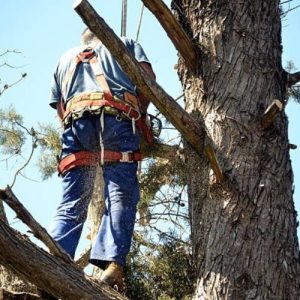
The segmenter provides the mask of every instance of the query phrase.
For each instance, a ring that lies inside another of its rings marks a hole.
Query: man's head
[[[82,32],[81,36],[81,40],[80,41],[82,45],[86,45],[90,44],[94,42],[99,42],[99,40],[95,35],[93,32],[91,32],[89,28],[87,28]]]

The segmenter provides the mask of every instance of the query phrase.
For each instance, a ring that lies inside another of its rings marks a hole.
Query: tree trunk
[[[264,130],[261,125],[261,119],[266,108],[276,99],[284,101],[286,92],[281,61],[281,26],[279,1],[218,1],[174,0],[173,5],[179,20],[201,50],[202,54],[198,61],[198,74],[192,74],[181,60],[179,67],[179,74],[184,87],[187,111],[204,124],[215,148],[227,180],[221,185],[215,183],[215,178],[210,172],[208,161],[200,157],[186,144],[187,166],[189,174],[189,190],[193,251],[196,269],[197,281],[194,299],[300,299],[299,280],[300,276],[298,244],[296,232],[296,214],[293,202],[293,176],[289,154],[287,127],[287,118],[284,111],[278,115],[271,126]]]
[[[7,293],[5,291],[21,292],[26,293],[35,293],[37,292],[36,287],[29,283],[21,279],[14,273],[8,269],[1,265],[0,266],[0,291],[3,290],[0,293],[0,299],[8,299]],[[0,200],[0,219],[6,223],[7,225],[8,223],[4,209],[2,200]],[[24,300],[28,295],[24,294]],[[17,299],[21,299],[21,295],[20,297]]]

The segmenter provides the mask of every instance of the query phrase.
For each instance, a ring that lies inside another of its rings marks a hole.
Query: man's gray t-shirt
[[[62,100],[63,98],[65,103],[74,96],[78,94],[90,92],[102,92],[89,63],[82,63],[78,64],[72,79],[67,82],[66,87],[63,87],[65,77],[68,76],[69,71],[74,65],[74,58],[88,46],[81,46],[70,49],[61,58],[55,72],[51,87],[50,96],[50,106],[56,109],[56,104]],[[102,70],[104,74],[112,94],[118,97],[122,98],[125,91],[136,94],[136,89],[115,59],[112,56],[106,47],[100,42],[94,49],[98,57],[100,56],[102,60],[98,59]],[[140,45],[131,39],[122,38],[122,40],[131,53],[136,59],[139,62],[143,62],[150,63],[144,51]]]

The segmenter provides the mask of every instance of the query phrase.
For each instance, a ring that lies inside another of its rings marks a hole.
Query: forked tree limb
[[[156,17],[174,45],[184,60],[187,65],[188,65],[190,70],[193,70],[197,65],[196,59],[197,55],[195,48],[193,44],[180,24],[176,19],[172,13],[162,0],[141,0],[144,4]]]
[[[101,41],[110,51],[131,80],[137,86],[144,97],[152,101],[153,103],[158,109],[173,125],[182,135],[185,140],[191,145],[198,154],[203,155],[204,148],[205,132],[198,122],[197,122],[169,95],[153,80],[142,69],[121,40],[117,36],[113,31],[97,13],[87,0],[77,0],[74,4],[74,8],[88,27]],[[218,182],[223,181],[223,174],[221,171],[219,166],[211,163]],[[216,166],[219,170],[215,170]],[[218,177],[220,173],[222,176]]]
[[[10,269],[18,275],[34,284],[40,289],[50,294],[55,297],[65,300],[83,299],[88,300],[109,300],[109,299],[124,300],[128,299],[103,283],[98,283],[94,281],[73,264],[66,263],[62,258],[53,256],[37,246],[4,223],[1,219],[0,222],[0,264]]]
[[[54,255],[60,257],[64,260],[69,263],[73,263],[73,261],[67,253],[61,248],[59,244],[55,242],[45,229],[36,221],[30,213],[17,198],[9,186],[4,189],[0,189],[0,199],[4,201],[10,208],[14,210],[18,218],[22,221],[29,227],[36,238],[40,240],[48,247],[50,252]]]

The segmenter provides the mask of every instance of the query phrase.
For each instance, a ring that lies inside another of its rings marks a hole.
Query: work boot
[[[101,275],[100,280],[106,283],[117,290],[119,292],[123,292],[124,288],[123,268],[121,265],[116,262],[109,262],[107,266],[103,273]]]

